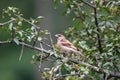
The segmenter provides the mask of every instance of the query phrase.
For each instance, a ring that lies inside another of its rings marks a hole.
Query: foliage
[[[68,28],[65,32],[67,36],[68,36],[71,41],[72,39],[74,44],[75,44],[82,49],[83,54],[87,57],[86,58],[85,62],[92,64],[100,68],[108,75],[112,72],[112,73],[120,71],[120,57],[119,59],[120,53],[120,17],[119,19],[120,13],[120,1],[118,0],[115,1],[111,0],[71,0],[60,0],[60,3],[66,6],[66,11],[63,13],[67,16],[72,15],[74,15],[73,21],[74,23],[74,25]],[[87,76],[88,76],[94,80],[94,79],[101,80],[103,79],[103,74],[99,75],[99,73],[88,68],[88,72]],[[58,0],[55,0],[55,7],[56,9],[57,5]],[[83,70],[86,71],[86,69]],[[88,67],[83,67],[86,68]]]
[[[61,4],[66,6],[66,10],[63,14],[67,16],[72,15],[74,16],[73,21],[74,25],[68,28],[65,32],[68,38],[73,41],[74,44],[81,49],[81,50],[84,55],[84,57],[77,58],[79,57],[75,55],[73,55],[69,58],[64,57],[64,56],[59,54],[60,52],[58,48],[57,50],[57,46],[54,47],[52,38],[50,33],[46,30],[41,30],[41,29],[38,25],[43,17],[41,16],[35,19],[31,18],[32,19],[25,19],[18,8],[13,7],[9,7],[3,11],[3,18],[9,17],[10,20],[7,21],[3,23],[0,23],[0,28],[7,30],[11,37],[9,38],[5,41],[0,41],[0,44],[12,43],[16,43],[17,45],[21,45],[22,47],[20,58],[21,59],[24,47],[27,47],[32,49],[35,50],[35,55],[34,53],[32,63],[37,64],[38,70],[39,68],[42,73],[42,77],[46,80],[46,79],[55,80],[55,79],[62,80],[82,80],[80,79],[88,80],[92,79],[93,80],[106,80],[112,77],[118,78],[120,73],[120,57],[119,59],[120,53],[120,17],[119,19],[120,13],[120,1],[118,0],[114,1],[110,0],[111,1],[103,0],[72,0],[54,0],[54,7],[56,8],[60,1]],[[43,67],[45,68],[41,69],[41,64],[45,62],[52,60],[53,64],[51,68]],[[44,46],[48,47],[48,49],[47,50]],[[37,45],[38,42],[41,45]],[[27,26],[23,25],[27,24]]]

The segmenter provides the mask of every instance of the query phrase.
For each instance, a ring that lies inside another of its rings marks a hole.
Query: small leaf
[[[41,19],[45,17],[42,16],[38,16],[37,18]]]
[[[38,41],[41,41],[43,39],[40,37],[38,37]]]
[[[57,1],[59,0],[54,0],[54,9],[56,9],[58,4]]]
[[[48,31],[49,30],[44,30],[40,32],[40,35],[44,35],[49,34]]]
[[[12,30],[13,24],[14,23],[10,23],[9,25],[9,29]]]
[[[23,35],[22,31],[20,31],[18,32],[21,37],[23,36]]]
[[[18,45],[19,45],[19,40],[16,38],[14,38],[14,42]]]
[[[18,23],[19,26],[22,26],[22,22],[20,20]]]

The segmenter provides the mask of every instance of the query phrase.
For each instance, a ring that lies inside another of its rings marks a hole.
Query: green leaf
[[[41,16],[36,17],[39,19],[43,19],[45,17]]]
[[[48,31],[49,30],[44,30],[40,32],[40,35],[44,35],[49,34]]]
[[[58,1],[57,3],[58,0],[54,0],[54,9],[56,9],[58,5]]]
[[[20,31],[18,32],[21,38],[23,35],[23,31]]]
[[[12,30],[13,24],[14,23],[10,23],[9,25],[9,29]]]
[[[22,21],[19,21],[18,24],[20,26],[22,26]]]
[[[19,45],[19,40],[16,38],[14,38],[14,42],[18,45]]]
[[[38,37],[38,41],[41,41],[42,39],[42,37]]]

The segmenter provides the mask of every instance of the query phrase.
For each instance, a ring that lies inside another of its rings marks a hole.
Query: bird
[[[68,40],[65,38],[66,37],[61,34],[56,34],[55,36],[57,39],[57,44],[60,50],[60,52],[64,54],[64,56],[68,56],[68,57],[72,55],[74,53],[78,54],[83,56],[80,50],[76,47]]]

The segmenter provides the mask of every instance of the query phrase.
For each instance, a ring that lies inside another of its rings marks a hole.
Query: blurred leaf
[[[56,9],[58,5],[58,1],[57,3],[58,0],[54,0],[54,9]]]
[[[14,38],[14,42],[18,45],[19,45],[19,40],[16,38]]]
[[[10,23],[9,25],[9,29],[12,30],[13,24],[14,23]]]
[[[41,41],[43,39],[40,37],[38,37],[38,41]]]
[[[18,23],[19,26],[22,26],[22,22],[20,20]]]

